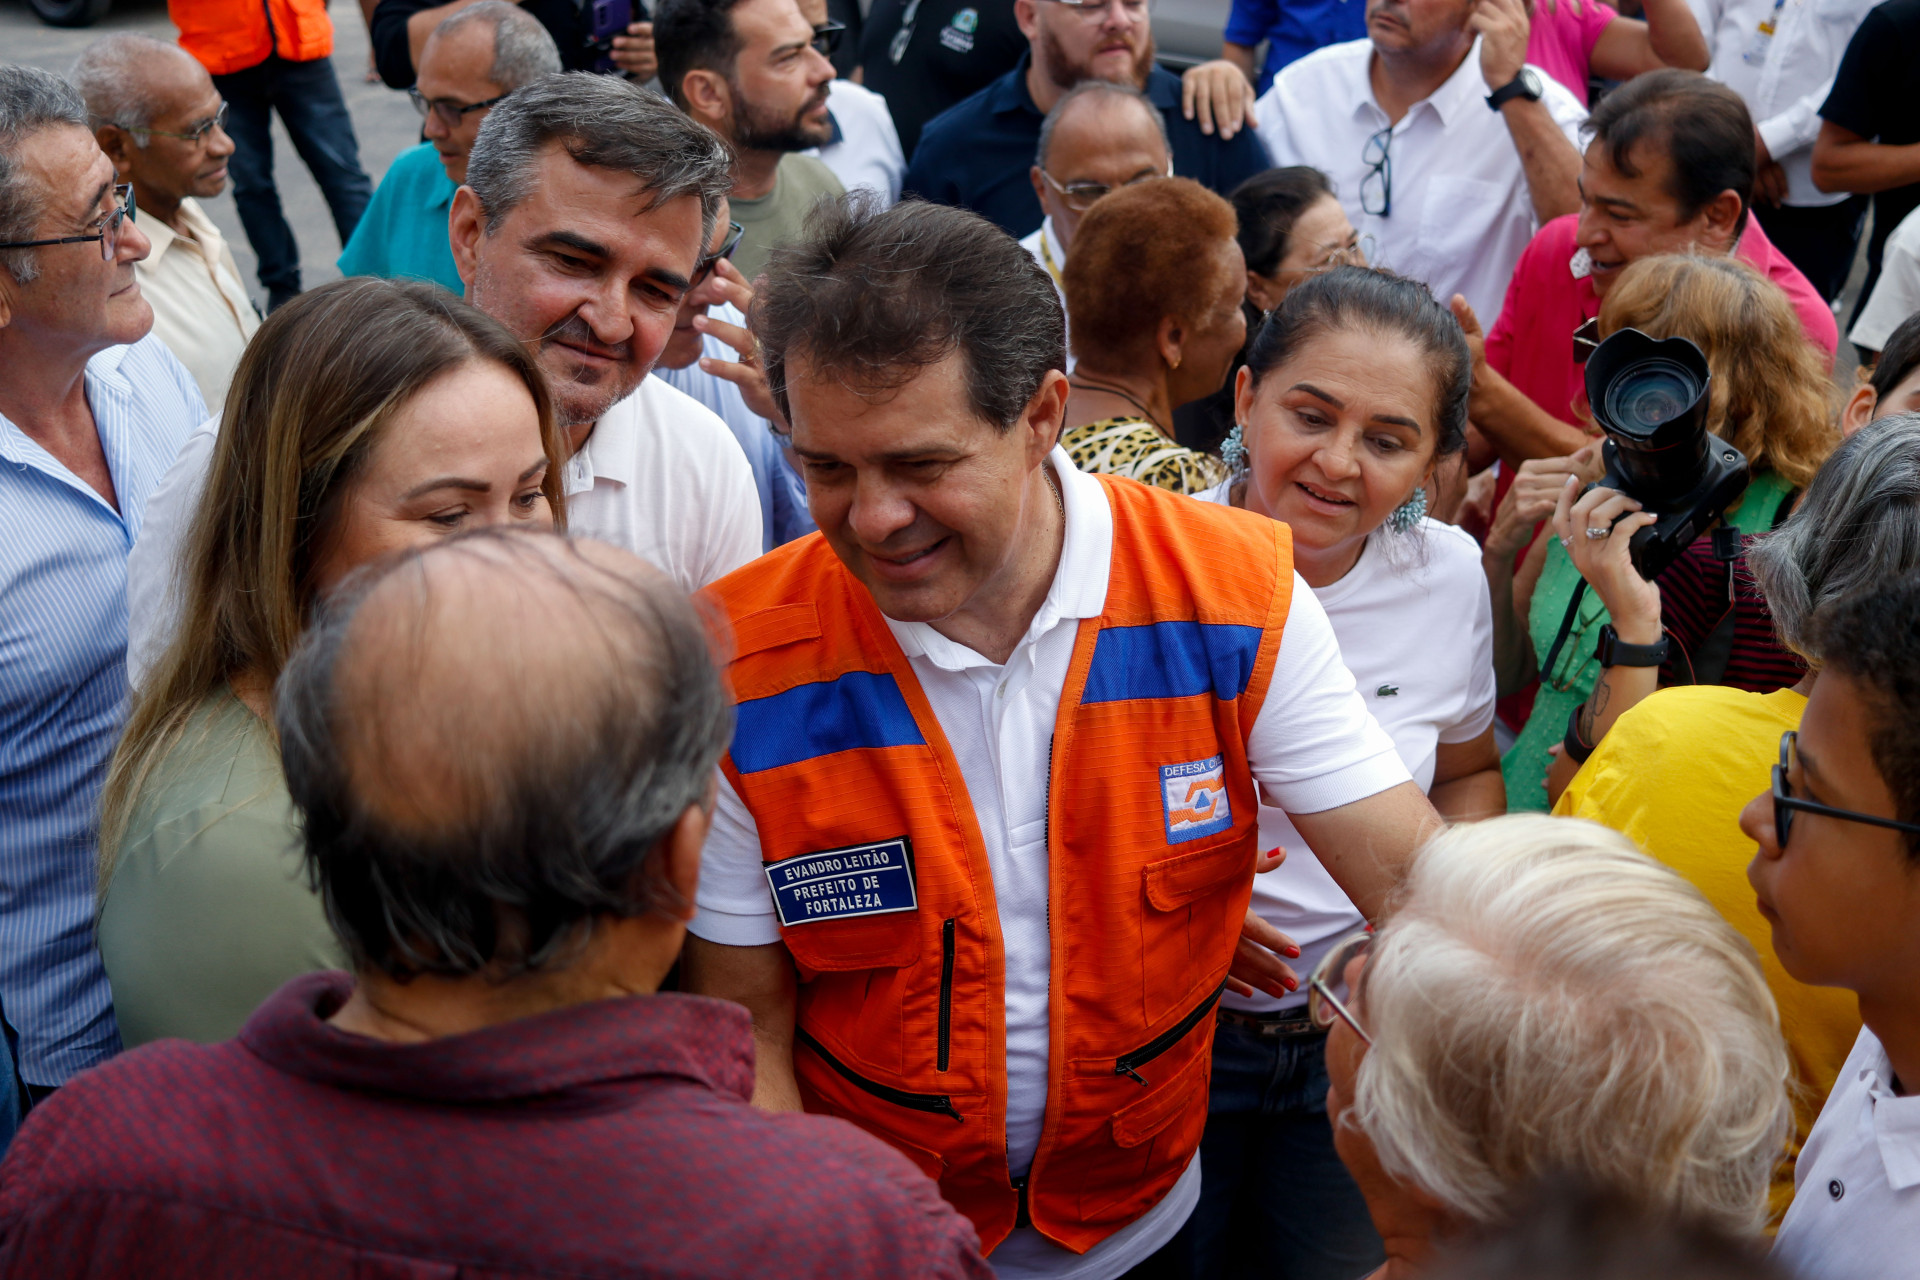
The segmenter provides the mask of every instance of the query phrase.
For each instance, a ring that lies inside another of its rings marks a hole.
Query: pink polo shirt
[[[1486,339],[1486,361],[1547,413],[1570,424],[1580,422],[1572,406],[1584,388],[1584,367],[1573,360],[1572,335],[1581,323],[1597,315],[1601,305],[1589,278],[1574,279],[1569,264],[1576,248],[1577,215],[1565,215],[1546,224],[1523,251],[1508,286],[1502,311]],[[1768,241],[1756,218],[1749,217],[1735,253],[1786,291],[1809,339],[1832,359],[1839,337],[1834,315],[1803,275]]]
[[[1572,92],[1584,107],[1589,101],[1588,86],[1592,51],[1603,32],[1620,15],[1613,6],[1592,0],[1551,0],[1552,8],[1548,9],[1548,0],[1538,0],[1533,8],[1526,60],[1546,72]],[[1577,1],[1579,13],[1572,11]]]

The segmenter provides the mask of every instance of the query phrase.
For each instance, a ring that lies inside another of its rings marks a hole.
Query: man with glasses
[[[195,198],[217,197],[224,188],[234,144],[223,129],[228,110],[203,66],[176,46],[142,36],[122,34],[95,41],[83,51],[68,76],[84,97],[98,144],[114,164],[119,179],[131,185],[151,250],[134,270],[154,315],[153,332],[193,375],[210,412],[219,414],[238,359],[260,320],[222,235]]]
[[[448,217],[455,189],[465,180],[468,158],[487,113],[500,99],[523,85],[561,70],[561,58],[547,29],[518,6],[504,0],[485,0],[456,11],[435,29],[421,53],[418,80],[407,92],[423,120],[424,142],[395,158],[337,263],[342,274],[426,279],[457,293],[464,291],[448,240]]]
[[[126,712],[126,561],[149,497],[205,405],[191,375],[150,332],[154,318],[134,270],[150,243],[132,219],[132,195],[93,138],[84,101],[67,82],[39,69],[0,65],[0,602],[0,940],[0,1001],[18,1038],[20,1074],[30,1096],[41,1096],[120,1049],[107,979],[93,939],[98,794]]]
[[[1833,604],[1817,618],[1817,647],[1824,661],[1797,731],[1784,734],[1771,792],[1756,797],[1741,816],[1741,827],[1759,846],[1747,873],[1772,932],[1773,953],[1795,979],[1854,992],[1865,1024],[1798,1159],[1795,1197],[1776,1238],[1774,1259],[1805,1280],[1915,1276],[1914,1240],[1920,1228],[1920,994],[1920,642],[1920,578],[1911,575]]]
[[[1151,20],[1152,0],[1014,0],[1014,15],[1029,43],[1029,53],[1006,75],[928,123],[908,166],[906,192],[979,212],[1018,238],[1038,229],[1045,215],[1029,177],[1043,121],[1066,91],[1087,80],[1108,80],[1143,91],[1164,119],[1175,171],[1227,196],[1240,182],[1269,166],[1266,150],[1251,130],[1231,131],[1222,112],[1222,127],[1185,115],[1182,78],[1156,66]],[[1187,74],[1203,76],[1218,68],[1244,89],[1245,77],[1226,63],[1213,63]],[[1211,99],[1212,94],[1196,88],[1197,97]]]
[[[763,273],[773,250],[795,238],[816,201],[842,195],[845,187],[826,164],[806,151],[833,143],[836,129],[827,104],[835,70],[822,52],[813,27],[794,0],[663,0],[656,14],[656,46],[661,65],[661,84],[680,108],[728,142],[734,154],[731,212],[746,231],[731,260],[749,280]]]
[[[1498,307],[1517,260],[1539,225],[1578,208],[1578,128],[1586,113],[1572,93],[1525,62],[1530,24],[1524,0],[1367,0],[1368,38],[1326,47],[1285,67],[1258,103],[1259,129],[1277,165],[1309,165],[1328,175],[1354,226],[1377,243],[1378,264],[1423,281],[1443,300],[1459,292],[1477,309]]]

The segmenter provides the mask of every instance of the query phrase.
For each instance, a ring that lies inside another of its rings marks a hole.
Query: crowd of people
[[[1150,0],[659,0],[651,6],[392,0],[366,5],[375,73],[419,109],[421,137],[373,184],[361,168],[322,0],[174,1],[177,43],[120,33],[89,42],[67,74],[0,64],[0,1276],[1002,1276],[1003,1280],[1920,1278],[1920,314],[1920,123],[1899,87],[1920,35],[1917,0],[1381,0],[1234,0],[1217,58],[1179,73],[1160,64]],[[342,278],[306,289],[271,175],[274,113],[327,195]],[[258,273],[247,282],[207,207],[229,181]]]

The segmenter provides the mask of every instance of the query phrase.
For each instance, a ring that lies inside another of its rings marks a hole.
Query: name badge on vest
[[[917,900],[907,837],[794,856],[764,865],[781,924],[788,927],[809,923],[916,910]]]
[[[1175,844],[1209,836],[1229,829],[1233,822],[1225,783],[1223,756],[1217,755],[1208,759],[1160,767],[1160,780],[1168,844]]]

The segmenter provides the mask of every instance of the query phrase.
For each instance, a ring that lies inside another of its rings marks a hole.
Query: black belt
[[[1262,1013],[1223,1008],[1218,1011],[1218,1019],[1253,1031],[1262,1038],[1291,1038],[1326,1035],[1327,1029],[1314,1024],[1307,1008],[1303,1006],[1298,1008]]]

